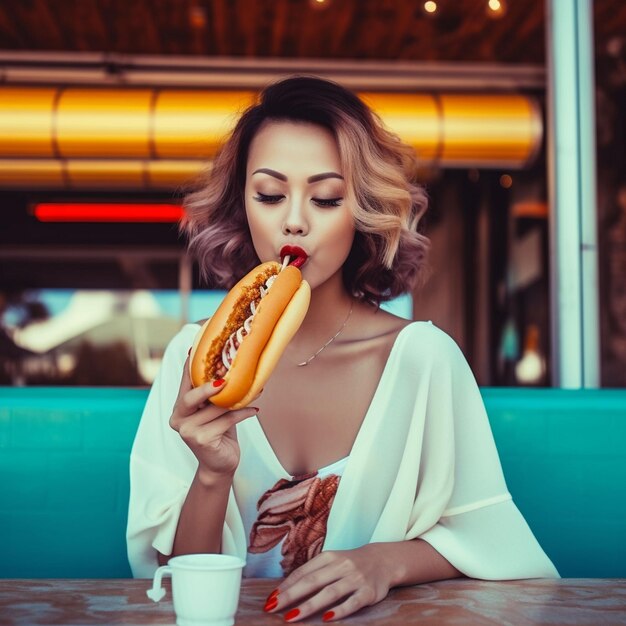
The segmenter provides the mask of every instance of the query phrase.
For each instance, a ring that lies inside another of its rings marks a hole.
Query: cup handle
[[[166,575],[171,575],[172,569],[170,566],[166,565],[158,568],[154,575],[152,588],[146,591],[147,596],[155,602],[159,601],[166,595],[166,590],[161,585],[162,577]]]

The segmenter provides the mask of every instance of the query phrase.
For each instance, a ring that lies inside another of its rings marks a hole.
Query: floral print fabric
[[[329,514],[341,478],[334,473],[321,479],[316,472],[287,480],[282,478],[270,489],[264,493],[257,503],[258,517],[251,530],[248,552],[257,554],[267,552],[284,540],[281,550],[283,558],[280,564],[286,576],[321,552],[325,538]]]

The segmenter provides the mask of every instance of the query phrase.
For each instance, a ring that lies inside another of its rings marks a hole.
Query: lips
[[[286,255],[291,257],[289,264],[294,266],[300,268],[305,264],[308,258],[308,254],[303,249],[298,246],[285,245],[281,248],[280,253],[281,261]]]

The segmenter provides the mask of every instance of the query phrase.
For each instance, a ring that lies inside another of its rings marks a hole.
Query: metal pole
[[[548,98],[548,135],[549,193],[550,199],[552,358],[553,384],[562,388],[599,387],[599,332],[596,205],[596,160],[595,143],[593,16],[591,0],[546,0],[548,72],[547,92]]]

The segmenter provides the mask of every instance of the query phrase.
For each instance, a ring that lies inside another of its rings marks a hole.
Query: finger
[[[220,392],[227,383],[222,379],[212,381],[191,389],[182,394],[177,400],[175,408],[180,416],[184,417],[192,414],[207,405],[210,398]]]
[[[188,414],[184,414],[176,411],[172,414],[170,421],[170,426],[175,430],[182,434],[183,426],[188,432],[201,427],[206,424],[211,422],[228,413],[228,409],[211,404],[203,401],[196,407],[194,411]]]
[[[256,414],[257,410],[253,407],[246,407],[233,411],[229,411],[211,406],[197,412],[194,416],[185,418],[181,426],[180,432],[182,433],[183,428],[192,430],[197,429],[203,429],[205,433],[221,436],[231,427]],[[215,408],[222,412],[216,414]]]
[[[310,574],[330,565],[336,558],[333,552],[322,552],[299,567],[286,577],[279,587],[279,590],[283,593],[292,588],[297,583]]]
[[[324,622],[330,622],[340,620],[353,614],[363,608],[377,603],[379,599],[374,599],[364,590],[357,590],[346,598],[344,602],[330,608],[322,616]]]
[[[344,604],[349,604],[341,610],[354,612],[366,604],[364,597],[358,598],[356,602],[348,603],[350,599],[360,592],[348,578],[342,578],[342,579],[325,586],[317,593],[309,597],[296,607],[285,614],[285,620],[290,622],[304,619],[312,615],[321,611],[325,611],[324,615],[327,615],[330,608],[336,615],[338,611],[336,607],[341,606],[340,601],[347,598]]]
[[[278,587],[277,602],[272,612],[281,610],[300,602],[341,579],[342,575],[340,567],[334,563],[335,559],[322,553],[296,570]]]
[[[228,411],[222,407],[219,407],[210,403],[208,399],[213,395],[218,392],[221,387],[213,388],[210,384],[206,384],[191,390],[177,399],[170,417],[169,424],[172,429],[179,431],[180,427],[184,421],[194,418],[201,410],[206,411],[199,419],[200,423],[213,419]]]
[[[256,409],[253,407],[247,407],[233,411],[226,411],[215,416],[211,408],[204,409],[192,417],[183,420],[178,430],[179,433],[184,440],[192,440],[200,446],[207,446],[222,438],[227,431],[238,423],[256,414]]]

